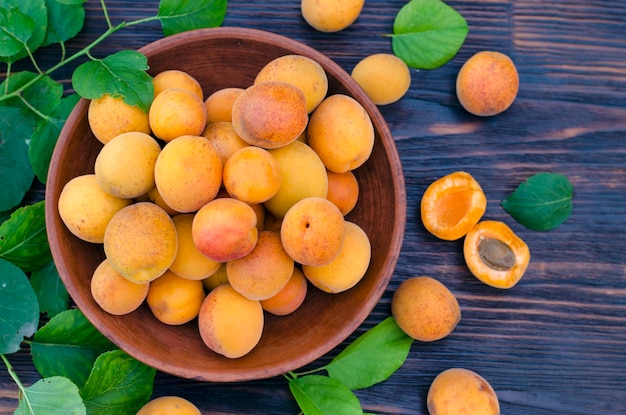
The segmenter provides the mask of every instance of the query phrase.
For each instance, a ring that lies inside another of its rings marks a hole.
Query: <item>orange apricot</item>
[[[353,172],[349,170],[343,173],[337,173],[327,170],[328,182],[328,192],[326,198],[338,207],[344,216],[348,214],[356,205],[359,195],[359,184]]]
[[[482,217],[486,209],[487,201],[482,189],[476,180],[468,173],[461,171],[457,171],[438,179],[427,188],[421,200],[421,219],[426,229],[438,238],[445,240],[457,240],[464,236]]]
[[[502,221],[482,221],[472,228],[466,236],[463,249],[465,261],[471,273],[479,280],[486,284],[496,288],[507,289],[517,284],[524,274],[530,260],[530,251],[525,242],[521,239]]]
[[[268,312],[275,315],[282,316],[290,314],[300,307],[305,300],[308,289],[308,284],[303,272],[298,267],[294,267],[292,275],[285,286],[277,293],[271,297],[260,301],[263,309]]]

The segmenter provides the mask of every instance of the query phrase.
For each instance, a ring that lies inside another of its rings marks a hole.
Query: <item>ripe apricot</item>
[[[207,115],[203,100],[194,93],[186,89],[170,88],[161,92],[154,98],[148,114],[150,127],[155,136],[167,142],[184,135],[201,135],[205,128]]]
[[[223,184],[228,193],[233,197],[245,202],[257,204],[262,203],[270,199],[278,192],[281,182],[281,174],[277,163],[273,156],[266,150],[262,148],[254,146],[247,146],[237,151],[230,156],[224,165],[223,170]]]
[[[397,101],[403,97],[409,89],[411,82],[411,74],[408,66],[403,60],[392,54],[386,53],[378,53],[366,57],[357,63],[351,73],[352,77],[366,93],[375,105],[385,105],[393,103]]]
[[[106,94],[101,97],[90,101],[88,109],[88,122],[92,132],[99,141],[105,144],[118,135],[127,132],[142,132],[147,134],[151,133],[148,114],[138,107],[130,105],[124,102],[122,97],[113,97],[108,94]]]
[[[457,299],[444,284],[434,278],[425,276],[419,276],[410,278],[402,282],[393,295],[391,304],[392,314],[398,325],[405,333],[416,340],[427,342],[437,341],[449,335],[457,325],[461,318],[461,311]]]
[[[353,172],[349,171],[342,173],[336,173],[331,171],[327,171],[328,181],[328,192],[326,198],[335,204],[340,210],[345,217],[357,204],[359,196],[359,184]]]
[[[64,185],[59,197],[58,206],[59,215],[70,232],[82,240],[93,243],[102,243],[108,223],[117,212],[130,204],[130,200],[115,196],[107,192],[98,184],[95,174],[86,174],[74,178]]]
[[[249,144],[268,149],[281,147],[295,140],[305,130],[308,120],[305,96],[299,88],[286,82],[268,81],[251,85],[241,94],[237,98],[233,104],[232,113],[232,121],[233,127],[239,136]]]
[[[251,252],[245,256],[228,262],[226,268],[229,283],[236,290],[247,298],[255,300],[263,300],[271,297],[280,291],[287,283],[293,272],[294,266],[294,261],[284,250],[279,233],[272,231],[263,231],[258,234],[257,243]]]
[[[218,270],[210,276],[202,280],[204,288],[207,292],[212,290],[218,286],[224,284],[228,284],[228,279],[227,275],[226,268],[227,263],[223,262],[225,263],[220,263]]]
[[[149,283],[141,284],[134,283],[124,277],[111,267],[109,262],[106,258],[96,269],[93,274],[90,284],[90,288],[93,298],[104,311],[114,315],[124,315],[132,312],[138,308],[145,300],[149,289]]]
[[[456,85],[456,92],[460,103],[470,113],[480,116],[491,116],[501,113],[510,107],[516,98],[519,87],[519,78],[517,70],[511,58],[501,52],[493,51],[481,51],[470,57],[461,68],[457,76]]]
[[[153,78],[154,94],[156,96],[164,90],[174,88],[187,90],[194,93],[196,95],[201,99],[203,99],[203,91],[201,85],[195,78],[185,71],[172,69],[173,70],[166,70],[159,73]]]
[[[438,374],[429,387],[427,398],[427,407],[430,415],[453,415],[464,414],[487,415],[500,415],[500,408],[498,398],[492,386],[481,376],[477,373],[468,369],[460,368],[450,368]]]
[[[192,280],[180,277],[169,270],[150,283],[146,300],[152,312],[157,319],[162,322],[169,325],[180,325],[189,322],[197,316],[204,298],[204,288],[201,280]]]
[[[250,146],[250,145],[241,139],[234,129],[231,122],[227,121],[219,121],[208,125],[202,135],[203,137],[207,138],[214,147],[220,157],[222,164],[225,164],[229,157],[238,150]]]
[[[308,285],[307,280],[303,273],[298,267],[294,267],[292,275],[285,286],[277,293],[273,296],[267,299],[261,300],[261,304],[264,310],[275,315],[282,316],[290,314],[300,307],[305,300],[308,289]]]
[[[530,260],[530,252],[526,243],[513,232],[504,222],[490,220],[480,222],[469,231],[465,238],[463,250],[466,263],[471,273],[479,280],[486,284],[496,288],[507,289],[516,285],[523,276]]]
[[[236,88],[232,87],[230,88],[224,88],[214,92],[206,98],[205,103],[207,114],[207,124],[210,124],[218,122],[232,122],[232,107],[235,100],[244,90],[243,88]]]
[[[257,345],[261,338],[264,325],[264,315],[262,307],[258,300],[251,300],[240,294],[228,284],[223,284],[209,292],[202,304],[198,317],[198,324],[201,337],[204,343],[213,351],[229,358],[237,358],[246,355]]]
[[[315,29],[322,32],[336,32],[344,29],[351,25],[359,16],[365,2],[364,0],[344,0],[340,1],[332,0],[301,0],[301,13],[306,22]]]
[[[200,410],[191,402],[181,397],[173,396],[162,396],[152,400],[147,403],[138,411],[136,415],[201,415]]]
[[[457,240],[464,236],[482,217],[486,209],[487,201],[482,189],[478,183],[468,172],[457,171],[440,178],[430,184],[424,193],[421,200],[421,219],[426,229],[438,238],[446,240]]]
[[[113,268],[125,277],[136,283],[144,283],[154,280],[165,272],[175,259],[177,248],[177,236],[176,229],[169,215],[161,208],[150,202],[139,202],[121,209],[111,218],[105,232],[103,241],[105,254]]]
[[[194,280],[201,280],[210,276],[218,270],[220,263],[209,258],[202,254],[197,248],[193,241],[192,230],[194,215],[193,213],[174,215],[172,220],[176,228],[178,239],[178,247],[176,256],[169,269],[176,274],[181,277]]]

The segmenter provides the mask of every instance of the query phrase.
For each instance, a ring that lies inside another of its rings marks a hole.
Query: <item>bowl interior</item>
[[[87,118],[88,100],[81,100],[68,119],[60,137],[52,159],[46,193],[46,210],[47,230],[53,256],[62,279],[75,303],[99,330],[130,355],[159,370],[176,376],[205,381],[240,381],[272,377],[301,367],[324,355],[343,341],[364,321],[381,297],[393,273],[401,247],[405,223],[406,198],[400,161],[391,135],[379,111],[346,72],[324,55],[300,43],[278,35],[251,29],[216,28],[198,30],[164,38],[139,50],[148,57],[151,75],[169,69],[178,69],[188,72],[200,82],[206,96],[219,89],[227,87],[246,87],[251,85],[257,72],[270,60],[286,54],[301,54],[315,59],[326,70],[329,80],[329,93],[345,93],[361,102],[371,117],[376,131],[376,140],[370,160],[356,171],[361,191],[359,202],[347,219],[360,225],[369,236],[372,244],[372,261],[366,276],[353,288],[341,294],[327,294],[311,287],[303,305],[291,315],[278,317],[267,314],[263,338],[254,350],[242,358],[229,359],[212,352],[201,341],[195,320],[182,326],[166,326],[155,319],[146,305],[126,316],[113,316],[101,310],[90,295],[90,277],[97,266],[104,258],[102,246],[81,241],[67,230],[60,218],[57,209],[59,195],[64,185],[73,177],[93,172],[94,161],[102,146],[90,131]]]

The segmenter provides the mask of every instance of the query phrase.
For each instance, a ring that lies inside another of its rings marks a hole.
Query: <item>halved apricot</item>
[[[468,172],[456,171],[445,176],[433,182],[426,190],[421,201],[421,216],[423,224],[430,233],[443,240],[457,240],[464,236],[482,217],[486,209],[486,198],[480,185]]]
[[[464,255],[466,263],[471,273],[479,280],[486,284],[496,288],[507,289],[517,284],[524,274],[530,260],[530,254],[529,249],[525,242],[516,235],[504,222],[490,220],[478,223],[467,233],[464,243]]]

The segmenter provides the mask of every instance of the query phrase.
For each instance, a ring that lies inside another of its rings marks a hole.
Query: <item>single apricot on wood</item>
[[[427,395],[427,407],[430,415],[455,415],[462,414],[485,415],[500,415],[500,410],[498,398],[492,386],[480,375],[470,370],[462,368],[450,368],[440,373],[432,382]]]
[[[516,285],[523,276],[530,260],[530,251],[525,242],[521,239],[503,222],[490,220],[481,222],[474,226],[468,233],[465,238],[463,250],[466,263],[471,273],[479,280],[486,284],[496,288],[507,289]]]
[[[457,240],[464,236],[482,217],[486,209],[487,200],[481,187],[475,179],[467,172],[457,171],[438,179],[427,188],[421,200],[421,219],[426,229],[438,238],[445,240]]]
[[[505,54],[494,51],[481,51],[469,58],[461,68],[457,76],[456,87],[457,96],[462,106],[470,113],[480,116],[492,116],[503,112],[511,106],[517,95],[519,87],[519,78],[517,70],[512,60]]]
[[[200,410],[191,402],[181,397],[173,396],[161,396],[150,401],[143,406],[136,415],[161,415],[165,414],[170,415],[201,415]]]
[[[453,293],[441,282],[431,277],[425,276],[419,276],[410,278],[402,282],[392,297],[392,314],[399,327],[408,335],[416,340],[424,342],[432,342],[446,337],[454,330],[461,318],[461,311],[457,300]]]

